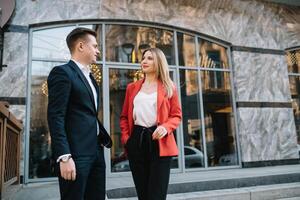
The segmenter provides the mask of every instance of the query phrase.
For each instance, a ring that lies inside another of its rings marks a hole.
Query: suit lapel
[[[99,84],[98,86],[97,82],[93,76],[94,75],[89,76],[91,77],[91,80],[96,90],[97,94],[97,101],[98,103],[97,110],[98,113],[100,105],[101,104],[100,99],[100,95]]]
[[[70,60],[68,64],[76,71],[78,76],[79,76],[80,79],[83,83],[87,89],[91,100],[91,103],[92,101],[95,109],[95,104],[93,95],[92,90],[89,85],[89,84],[84,75],[81,71],[79,67],[78,67],[76,63],[71,60]]]

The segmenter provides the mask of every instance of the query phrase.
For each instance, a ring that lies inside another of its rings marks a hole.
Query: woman
[[[178,126],[181,120],[182,116],[181,108],[178,100],[178,96],[174,83],[170,80],[168,65],[165,56],[161,50],[156,48],[151,48],[144,51],[141,66],[142,70],[145,75],[144,79],[128,85],[127,87],[125,99],[120,119],[121,135],[122,144],[124,144],[128,154],[129,163],[133,177],[134,182],[139,200],[165,200],[166,198],[169,180],[171,156],[178,156],[178,150],[173,132]]]

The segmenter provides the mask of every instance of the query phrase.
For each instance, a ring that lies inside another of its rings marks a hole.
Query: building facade
[[[22,172],[25,182],[52,180],[54,175],[51,163],[51,140],[47,124],[47,76],[53,67],[67,62],[70,57],[65,41],[66,35],[75,27],[87,27],[96,31],[101,54],[96,64],[92,65],[92,70],[101,90],[101,115],[104,126],[108,129],[114,143],[113,148],[105,151],[108,176],[129,176],[129,167],[120,142],[119,118],[127,84],[143,77],[139,64],[143,50],[149,47],[158,47],[165,53],[170,67],[170,74],[178,90],[183,113],[183,121],[175,133],[180,155],[172,160],[172,173],[192,172],[200,170],[248,167],[273,163],[299,163],[300,127],[299,100],[300,70],[300,7],[260,0],[196,0],[185,1],[181,0],[124,0],[120,1],[114,0],[83,0],[69,1],[17,0],[14,13],[4,30],[4,40],[3,63],[7,65],[0,73],[0,95],[2,100],[8,100],[15,115],[23,120],[25,127],[23,137],[23,162]]]

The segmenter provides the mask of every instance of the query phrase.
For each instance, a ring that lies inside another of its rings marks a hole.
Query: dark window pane
[[[300,76],[291,76],[289,77],[291,94],[292,99],[292,103],[294,118],[296,129],[297,135],[297,139],[299,151],[299,157],[300,155]]]
[[[204,156],[202,134],[200,108],[200,102],[198,78],[198,70],[180,70],[180,86],[182,107],[183,117],[183,127],[184,145],[184,149],[185,167],[188,168],[204,167]]]
[[[296,50],[288,52],[287,53],[288,70],[289,73],[300,73],[300,50]]]
[[[195,37],[185,34],[178,32],[177,35],[178,51],[179,65],[182,66],[196,66],[196,52],[195,54],[196,48],[195,41]]]
[[[107,25],[106,28],[106,57],[107,61],[119,62],[134,63],[140,63],[142,56],[142,52],[146,49],[150,47],[155,47],[159,48],[163,51],[166,56],[167,60],[169,64],[175,64],[173,41],[173,32],[160,29],[145,27],[132,26],[120,25]]]
[[[50,177],[55,176],[53,167],[51,164],[51,140],[47,122],[47,107],[48,101],[47,78],[49,73],[54,66],[62,64],[63,63],[43,62],[32,62],[31,90],[31,95],[30,128],[30,137],[29,160],[29,178],[35,178]]]
[[[119,124],[121,120],[119,120],[125,98],[126,88],[129,83],[137,80],[141,78],[143,74],[140,71],[132,69],[109,69],[109,79],[110,113],[110,133],[114,144],[111,149],[111,172],[121,172],[130,170],[128,160],[123,151],[124,149],[121,143],[121,132]]]
[[[205,71],[201,71],[202,86],[203,96],[203,102],[205,121],[205,131],[207,154],[208,166],[236,165],[238,164],[237,159],[236,143],[234,127],[234,117],[232,107],[232,101],[231,94],[229,73],[225,72]]]
[[[203,40],[200,39],[199,42],[199,52],[200,64],[199,62],[200,67],[205,68],[216,68],[227,69],[229,68],[228,59],[226,51],[226,48],[217,44]]]

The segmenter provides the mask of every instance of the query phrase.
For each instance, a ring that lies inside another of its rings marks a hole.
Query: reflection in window
[[[300,145],[300,76],[290,76],[289,79],[290,83],[290,87],[292,100],[292,104],[294,116],[295,124],[296,128],[298,145]]]
[[[173,32],[155,28],[143,27],[134,26],[118,25],[108,25],[106,29],[106,46],[107,44],[106,53],[106,57],[107,61],[137,63],[141,63],[142,54],[144,50],[150,47],[156,47],[161,49],[165,53],[167,60],[170,65],[175,63],[173,43]]]
[[[69,59],[70,57],[70,53],[66,43],[66,36],[76,27],[74,26],[70,26],[68,27],[64,27],[34,31],[33,34],[33,41],[32,56],[33,58],[62,59]]]
[[[32,57],[35,58],[53,59],[64,60],[69,60],[70,58],[70,53],[66,43],[66,38],[69,33],[74,29],[77,27],[73,26],[67,26],[65,27],[53,28],[49,29],[39,30],[33,32],[32,47]],[[100,41],[102,31],[101,30],[101,25],[83,25],[79,27],[83,27],[88,28],[95,30],[97,33],[97,40],[100,47]]]
[[[182,114],[183,118],[182,122],[183,126],[184,145],[184,149],[185,155],[184,154],[185,161],[185,167],[187,168],[204,167],[204,156],[202,134],[200,108],[199,87],[198,80],[199,76],[198,75],[197,70],[180,70],[180,85],[182,108]]]
[[[293,75],[289,75],[290,90],[291,92],[292,104],[296,129],[298,148],[300,149],[300,70],[299,72],[300,66],[300,51],[299,49],[287,53],[288,71],[290,73],[294,73]],[[300,156],[300,150],[299,151],[299,158]]]
[[[32,64],[31,91],[31,102],[30,125],[30,138],[29,161],[29,178],[38,178],[56,176],[54,173],[54,164],[51,159],[51,139],[47,121],[48,90],[47,83],[48,74],[54,66],[60,65],[65,63],[51,62],[45,62],[33,61]],[[101,76],[102,70],[98,65],[94,65],[91,67],[92,73],[100,87],[102,87],[102,80]],[[99,117],[102,118],[102,104],[99,104],[100,108]],[[102,96],[99,98],[102,99]]]
[[[29,164],[29,177],[34,178],[47,177],[54,176],[53,166],[51,162],[51,140],[47,122],[47,110],[48,98],[47,81],[47,77],[49,73],[54,66],[62,64],[63,63],[43,62],[32,62],[31,92],[31,102],[30,125],[30,147],[29,151],[30,155]]]
[[[300,50],[293,50],[295,51],[287,52],[287,55],[288,71],[290,73],[300,73]]]
[[[201,71],[203,98],[204,118],[206,143],[208,166],[238,165],[237,160],[236,142],[234,134],[234,123],[232,107],[232,102],[229,78],[229,72]],[[222,84],[212,84],[209,82],[215,82],[215,80],[210,78],[216,75],[222,79]]]
[[[185,34],[178,32],[177,33],[178,52],[179,65],[182,66],[196,66],[196,55],[195,50],[196,52],[195,41],[195,37]]]
[[[217,90],[222,91],[229,90],[230,88],[230,84],[229,73],[224,73],[224,74],[217,71],[202,71],[202,86],[204,90],[208,91]]]
[[[226,48],[217,44],[203,40],[200,39],[199,42],[199,49],[200,67],[205,68],[215,68],[228,69],[229,67],[228,63],[228,59],[226,51]]]
[[[121,132],[119,124],[119,120],[122,109],[123,103],[125,98],[126,88],[129,83],[137,80],[142,77],[138,70],[128,69],[109,69],[109,83],[110,115],[110,133],[114,144],[111,149],[111,171],[114,172],[130,171],[128,160],[125,155],[123,151],[123,146],[121,143]]]

